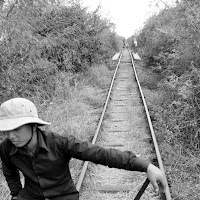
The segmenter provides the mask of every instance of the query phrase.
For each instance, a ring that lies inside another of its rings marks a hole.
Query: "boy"
[[[2,163],[3,172],[11,192],[12,199],[25,200],[78,200],[79,196],[78,192],[75,187],[70,174],[69,167],[69,162],[72,157],[82,160],[104,165],[111,167],[128,170],[146,172],[148,178],[153,185],[155,190],[158,192],[158,183],[161,190],[165,190],[166,184],[161,170],[152,164],[139,158],[133,153],[129,151],[124,151],[124,152],[114,149],[107,149],[81,141],[72,136],[64,137],[50,131],[43,131],[37,127],[51,124],[44,121],[39,118],[34,103],[27,99],[21,98],[14,98],[2,103],[0,109],[0,131],[4,132],[7,136],[0,145],[0,156]],[[19,170],[22,172],[25,178],[25,184],[23,189],[20,181]]]

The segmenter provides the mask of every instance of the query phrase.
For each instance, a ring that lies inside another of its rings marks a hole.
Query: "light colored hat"
[[[8,131],[13,130],[23,125],[31,123],[36,123],[40,125],[50,125],[50,123],[44,121],[38,118],[38,115],[36,107],[34,104],[34,103],[27,99],[23,98],[13,98],[1,104],[0,109],[0,131]]]

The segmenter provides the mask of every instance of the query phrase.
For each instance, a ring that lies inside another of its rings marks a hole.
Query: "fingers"
[[[147,176],[152,184],[156,193],[158,193],[158,192],[160,188],[160,192],[164,192],[166,188],[166,182],[163,174],[160,169],[155,166],[151,164],[150,164],[147,170]]]
[[[157,180],[156,180],[151,182],[153,186],[154,190],[156,193],[161,192],[165,192],[166,184],[164,182],[160,182],[160,179],[159,181]]]
[[[157,194],[159,191],[159,187],[156,181],[153,185],[153,182],[152,184],[154,188],[154,190]]]
[[[165,182],[163,178],[161,181],[161,187],[164,193],[166,190],[166,180]]]

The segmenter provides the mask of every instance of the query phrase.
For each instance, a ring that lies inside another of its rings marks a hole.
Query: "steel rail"
[[[122,55],[122,53],[121,51],[118,63],[113,76],[110,86],[108,94],[104,106],[99,122],[92,141],[92,144],[95,144],[97,138],[100,130],[101,126],[105,113],[110,97],[111,92],[113,85],[116,75],[117,71],[118,70]],[[77,191],[80,191],[85,175],[88,165],[89,162],[87,161],[85,161],[80,175],[79,178],[78,183],[77,181],[76,187]]]
[[[142,99],[146,114],[150,130],[153,141],[156,154],[160,170],[163,172],[164,177],[166,184],[166,189],[165,193],[162,193],[161,196],[163,200],[171,200],[171,196],[167,180],[165,173],[165,172],[159,149],[156,137],[154,131],[150,116],[148,109],[143,93],[139,80],[137,74],[134,63],[133,59],[133,55],[132,55],[129,50],[129,53],[131,56],[132,65],[134,70],[135,76],[135,78],[137,82],[139,88],[140,94]]]

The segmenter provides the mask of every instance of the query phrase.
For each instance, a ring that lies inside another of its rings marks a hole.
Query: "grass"
[[[90,72],[82,75],[75,75],[68,73],[63,73],[58,76],[55,89],[55,95],[53,99],[46,101],[41,101],[42,97],[41,96],[37,96],[32,99],[35,103],[38,109],[39,116],[44,120],[52,123],[48,128],[59,133],[63,135],[71,134],[82,140],[86,140],[91,141],[93,135],[94,135],[97,123],[100,116],[110,83],[112,74],[113,72],[103,65],[96,65],[91,68]],[[72,177],[76,183],[79,171],[82,162],[75,159],[72,159],[70,163],[70,168]],[[9,191],[3,175],[1,173],[0,198],[2,200],[9,200]],[[40,102],[45,102],[41,104]]]
[[[7,184],[3,176],[1,174],[1,179],[0,186],[1,190],[0,191],[0,199],[5,200],[9,200],[10,198],[10,194],[9,196],[10,192],[7,186]]]

